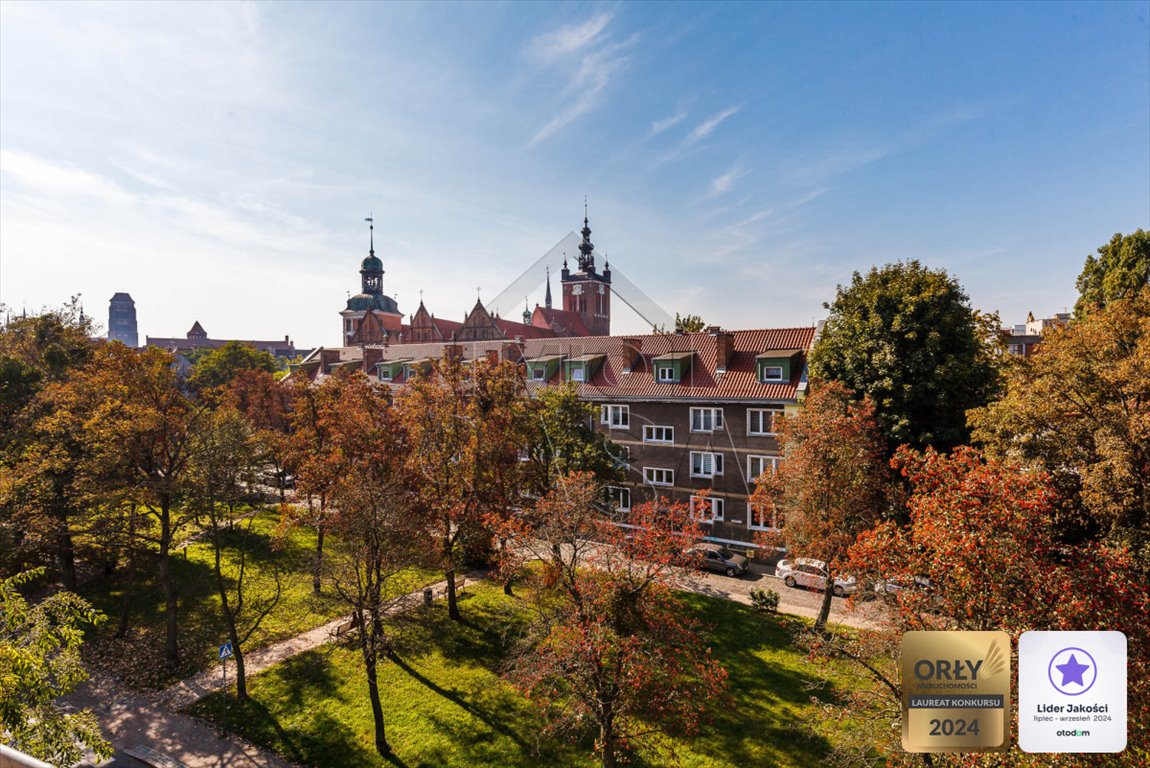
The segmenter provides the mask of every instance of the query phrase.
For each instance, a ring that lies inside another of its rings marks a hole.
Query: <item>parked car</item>
[[[780,560],[776,567],[776,576],[782,579],[788,587],[803,587],[819,590],[825,589],[827,574],[827,567],[823,561],[806,558],[799,558],[794,560]],[[857,583],[854,577],[836,577],[832,589],[833,594],[840,597],[852,594],[857,591]]]
[[[745,556],[739,555],[719,544],[703,542],[695,545],[687,552],[697,559],[698,568],[725,574],[730,577],[740,576],[747,571],[748,560]]]
[[[881,580],[875,583],[874,588],[875,592],[881,594],[895,594],[907,589],[912,589],[928,591],[933,590],[933,586],[929,578],[917,575],[912,577],[894,578]]]

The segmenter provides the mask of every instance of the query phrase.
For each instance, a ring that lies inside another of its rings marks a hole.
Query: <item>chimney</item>
[[[366,347],[364,351],[363,368],[364,372],[370,375],[374,372],[375,365],[383,359],[383,350],[378,347]]]
[[[716,371],[725,371],[728,363],[733,352],[733,347],[734,337],[732,333],[723,331],[717,326],[713,326],[707,329],[709,334],[714,337],[715,341],[716,363]]]
[[[445,359],[453,361],[460,361],[463,357],[463,347],[459,344],[445,344],[443,350],[443,355]]]
[[[641,339],[634,337],[622,337],[620,340],[620,353],[626,363],[623,369],[623,373],[630,373],[637,362],[641,360]]]
[[[485,356],[488,362],[493,365],[497,365],[500,361],[500,353],[498,349],[494,349],[486,351]]]

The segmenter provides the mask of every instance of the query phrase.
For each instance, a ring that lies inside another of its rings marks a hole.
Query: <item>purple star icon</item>
[[[1061,693],[1068,696],[1078,696],[1091,689],[1097,678],[1098,671],[1096,663],[1090,653],[1081,648],[1075,647],[1066,647],[1052,656],[1048,666],[1048,677],[1052,686]],[[1061,674],[1061,683],[1056,682],[1054,676],[1055,669]],[[1068,689],[1072,684],[1075,690]]]
[[[1079,685],[1085,685],[1083,678],[1083,674],[1086,670],[1090,669],[1090,665],[1079,663],[1073,653],[1072,653],[1068,662],[1055,667],[1062,673],[1062,678],[1061,685],[1064,686],[1071,682],[1075,682]]]

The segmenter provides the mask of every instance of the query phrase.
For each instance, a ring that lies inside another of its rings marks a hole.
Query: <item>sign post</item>
[[[221,663],[222,678],[223,684],[224,706],[223,722],[226,724],[226,712],[228,707],[226,673],[226,659],[233,655],[233,650],[232,643],[229,641],[219,646],[218,657]]]

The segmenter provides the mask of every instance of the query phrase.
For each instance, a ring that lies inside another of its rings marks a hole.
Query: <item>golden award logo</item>
[[[911,631],[903,635],[901,663],[903,698],[902,745],[908,752],[979,752],[1005,750],[1009,742],[1011,667],[1011,641],[1008,633],[1000,631]]]

